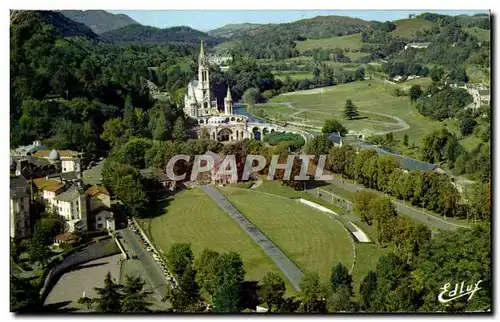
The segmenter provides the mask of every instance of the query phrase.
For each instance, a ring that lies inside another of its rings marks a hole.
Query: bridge
[[[266,123],[248,122],[247,125],[249,133],[252,139],[258,140],[262,140],[263,137],[267,134],[277,132],[281,132],[292,133],[297,134],[302,136],[307,143],[308,138],[309,139],[313,137],[312,135],[304,131],[292,126],[284,126],[277,124],[270,123]]]

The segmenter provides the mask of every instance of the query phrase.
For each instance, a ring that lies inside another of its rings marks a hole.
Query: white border
[[[128,10],[153,9],[171,10],[188,9],[225,9],[242,10],[246,9],[303,10],[371,10],[397,10],[444,10],[473,10],[492,9],[494,13],[499,13],[497,1],[476,0],[472,2],[468,1],[446,1],[424,0],[409,2],[405,2],[393,0],[382,0],[377,2],[353,0],[341,2],[311,0],[303,2],[256,0],[245,3],[238,1],[221,0],[213,1],[192,0],[172,2],[156,1],[119,0],[105,1],[89,0],[78,2],[48,0],[38,1],[17,0],[2,2],[2,10],[0,16],[2,23],[1,35],[4,46],[2,53],[2,87],[3,93],[1,97],[3,101],[2,112],[5,116],[0,118],[0,128],[4,133],[3,138],[9,138],[9,64],[9,31],[8,27],[9,16],[8,9],[87,9]],[[3,209],[1,218],[4,231],[2,252],[1,278],[2,292],[0,297],[3,315],[9,320],[16,318],[9,311],[9,298],[8,294],[9,286],[8,237],[10,232],[8,210],[8,190],[7,183],[3,182],[1,196]],[[8,163],[8,139],[1,140],[2,146],[1,168],[7,176]],[[167,316],[153,316],[149,317],[135,317],[127,318],[132,320],[149,319],[160,321],[167,319],[176,319],[189,320],[195,317]],[[421,317],[411,317],[406,315],[390,317],[396,320],[415,320]],[[457,317],[452,315],[450,318],[456,319],[479,320],[479,317],[473,318],[469,316]],[[41,319],[66,319],[66,316],[48,316]],[[500,202],[500,189],[496,189],[494,201]],[[278,321],[292,320],[292,317],[278,317],[272,319]],[[321,317],[303,316],[299,320],[313,320]],[[211,316],[211,319],[220,320],[234,317]],[[355,317],[351,316],[350,320],[358,321],[363,320],[364,316]],[[330,316],[334,320],[345,320],[343,316]],[[498,237],[494,246],[496,256],[498,253]],[[103,320],[109,317],[93,316],[92,319]],[[88,319],[88,317],[71,316],[76,320]],[[498,30],[498,17],[496,17],[494,31]],[[500,112],[496,112],[495,123],[500,124],[498,118]],[[495,297],[495,310],[499,309],[497,297]],[[242,316],[237,319],[255,319],[251,316],[246,317]],[[494,140],[495,151],[498,151],[498,142]],[[498,43],[495,43],[495,52],[498,53]],[[377,319],[386,319],[386,316],[378,316]],[[435,318],[427,316],[421,316],[426,319]],[[499,87],[495,84],[495,90]]]

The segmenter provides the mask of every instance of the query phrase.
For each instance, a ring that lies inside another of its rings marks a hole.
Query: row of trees
[[[447,175],[434,172],[425,172],[412,170],[404,171],[392,156],[378,156],[377,152],[371,149],[362,150],[357,154],[352,146],[346,145],[339,148],[332,147],[332,143],[322,136],[318,136],[306,144],[306,153],[316,155],[328,155],[326,168],[332,172],[341,174],[347,178],[353,179],[367,187],[379,190],[409,202],[413,205],[419,206],[447,216],[467,217],[467,213],[463,212],[460,204],[461,198],[457,190]],[[489,212],[482,213],[477,217],[485,220],[489,218]]]

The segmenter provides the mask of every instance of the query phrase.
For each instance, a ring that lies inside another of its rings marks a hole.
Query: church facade
[[[212,99],[210,92],[209,65],[208,57],[205,55],[204,50],[203,42],[201,42],[200,53],[198,59],[199,68],[198,69],[198,79],[191,81],[188,85],[184,100],[184,111],[187,116],[194,119],[198,122],[200,129],[199,134],[207,136],[211,139],[223,142],[234,141],[238,141],[247,138],[251,138],[252,136],[248,128],[248,118],[243,115],[234,114],[234,106],[229,87],[228,87],[226,96],[224,99],[224,111],[219,111],[216,99]]]

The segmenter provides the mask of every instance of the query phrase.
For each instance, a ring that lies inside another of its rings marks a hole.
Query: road
[[[161,268],[154,260],[151,254],[145,250],[134,233],[127,227],[127,228],[117,231],[117,235],[123,238],[121,240],[126,250],[129,254],[131,256],[137,255],[138,259],[141,263],[144,273],[147,277],[149,283],[148,283],[151,288],[160,299],[166,298],[166,288],[168,285]]]
[[[303,275],[303,272],[273,243],[253,224],[230,203],[230,201],[212,186],[205,185],[200,188],[208,195],[228,214],[239,224],[252,239],[256,243],[260,246],[267,255],[278,267],[288,279],[292,285],[296,290],[300,290],[299,285]]]
[[[433,226],[440,229],[447,230],[455,230],[459,228],[470,228],[470,227],[463,225],[456,224],[445,220],[436,216],[430,215],[414,207],[408,206],[402,202],[392,199],[392,202],[398,212],[403,214],[415,220],[420,221],[426,225]],[[345,181],[335,177],[329,182],[339,187],[351,192],[355,192],[363,190],[369,190],[364,187],[354,184]],[[382,192],[378,191],[369,189],[381,196],[387,196]],[[325,196],[321,198],[329,201],[329,196]]]
[[[450,222],[436,216],[430,215],[413,207],[405,205],[403,202],[392,199],[392,203],[394,204],[397,211],[416,220],[420,221],[428,225],[434,226],[440,229],[449,230],[454,230],[460,228],[469,228],[468,226],[460,225]],[[344,189],[349,191],[354,192],[361,190],[368,190],[363,187],[344,181],[338,178],[334,177],[331,183],[332,183]],[[386,194],[382,192],[369,189],[381,196],[386,196]]]

